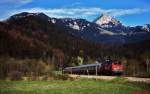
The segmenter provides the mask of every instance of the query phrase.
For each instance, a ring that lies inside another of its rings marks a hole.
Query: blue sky
[[[148,0],[1,0],[0,3],[0,19],[3,20],[14,14],[22,12],[42,12],[46,14],[51,17],[62,18],[70,17],[71,18],[81,18],[86,19],[90,21],[92,21],[97,18],[97,17],[103,13],[107,13],[112,16],[118,19],[126,25],[142,25],[150,23],[150,1]]]

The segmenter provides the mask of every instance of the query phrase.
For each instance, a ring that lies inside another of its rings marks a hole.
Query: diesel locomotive
[[[63,69],[64,74],[65,73],[73,74],[77,74],[81,75],[79,74],[94,75],[104,75],[102,74],[107,75],[119,75],[123,74],[124,70],[124,66],[120,61],[114,60],[106,60],[106,61],[98,63],[90,64],[83,65],[74,67],[67,67]]]

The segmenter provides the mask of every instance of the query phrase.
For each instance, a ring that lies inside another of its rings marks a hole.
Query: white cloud
[[[80,2],[76,2],[74,3],[73,3],[70,5],[66,7],[76,7],[81,5],[84,4]]]
[[[32,0],[0,0],[0,8],[5,9],[5,11],[8,11],[6,9],[14,9],[19,8],[19,7],[30,3],[34,1]]]
[[[150,11],[150,9],[142,9],[138,8],[135,8],[131,9],[121,9],[115,10],[112,12],[109,13],[113,16],[121,16],[125,15],[136,14]]]
[[[1,4],[26,4],[32,2],[32,0],[1,0],[0,3]]]
[[[19,3],[26,4],[33,2],[32,1],[32,0],[18,0],[21,2]]]
[[[68,18],[66,17],[73,18],[83,18],[87,19],[96,15],[103,13],[107,13],[112,16],[116,16],[115,17],[128,15],[141,13],[145,12],[149,12],[150,10],[150,9],[142,9],[138,8],[128,9],[104,9],[95,7],[89,8],[84,7],[82,8],[52,8],[54,9],[50,8],[47,9],[43,8],[35,8],[25,9],[15,10],[8,14],[11,15],[22,12],[29,12],[33,13],[42,12],[46,14],[51,17],[62,18]]]

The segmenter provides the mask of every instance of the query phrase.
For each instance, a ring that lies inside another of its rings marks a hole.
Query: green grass
[[[139,91],[146,91],[150,92],[150,84],[139,83],[135,83],[127,82],[126,79],[123,79],[117,78],[115,79],[110,81],[102,80],[98,80],[90,79],[92,80],[86,79],[81,79],[72,81],[68,80],[63,81],[61,80],[43,81],[0,81],[0,94],[135,94],[132,92]]]

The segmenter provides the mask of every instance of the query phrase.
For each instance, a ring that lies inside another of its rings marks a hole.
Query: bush
[[[66,74],[63,74],[59,71],[52,71],[50,76],[57,80],[68,80],[69,78],[70,77]]]
[[[12,71],[9,75],[10,80],[22,80],[22,76],[21,72],[16,71]]]
[[[59,80],[68,80],[69,78],[69,76],[65,74],[60,74],[55,77],[55,78]]]
[[[135,77],[146,78],[150,78],[150,73],[144,72],[139,72],[141,73],[137,73],[137,74],[133,76]]]

